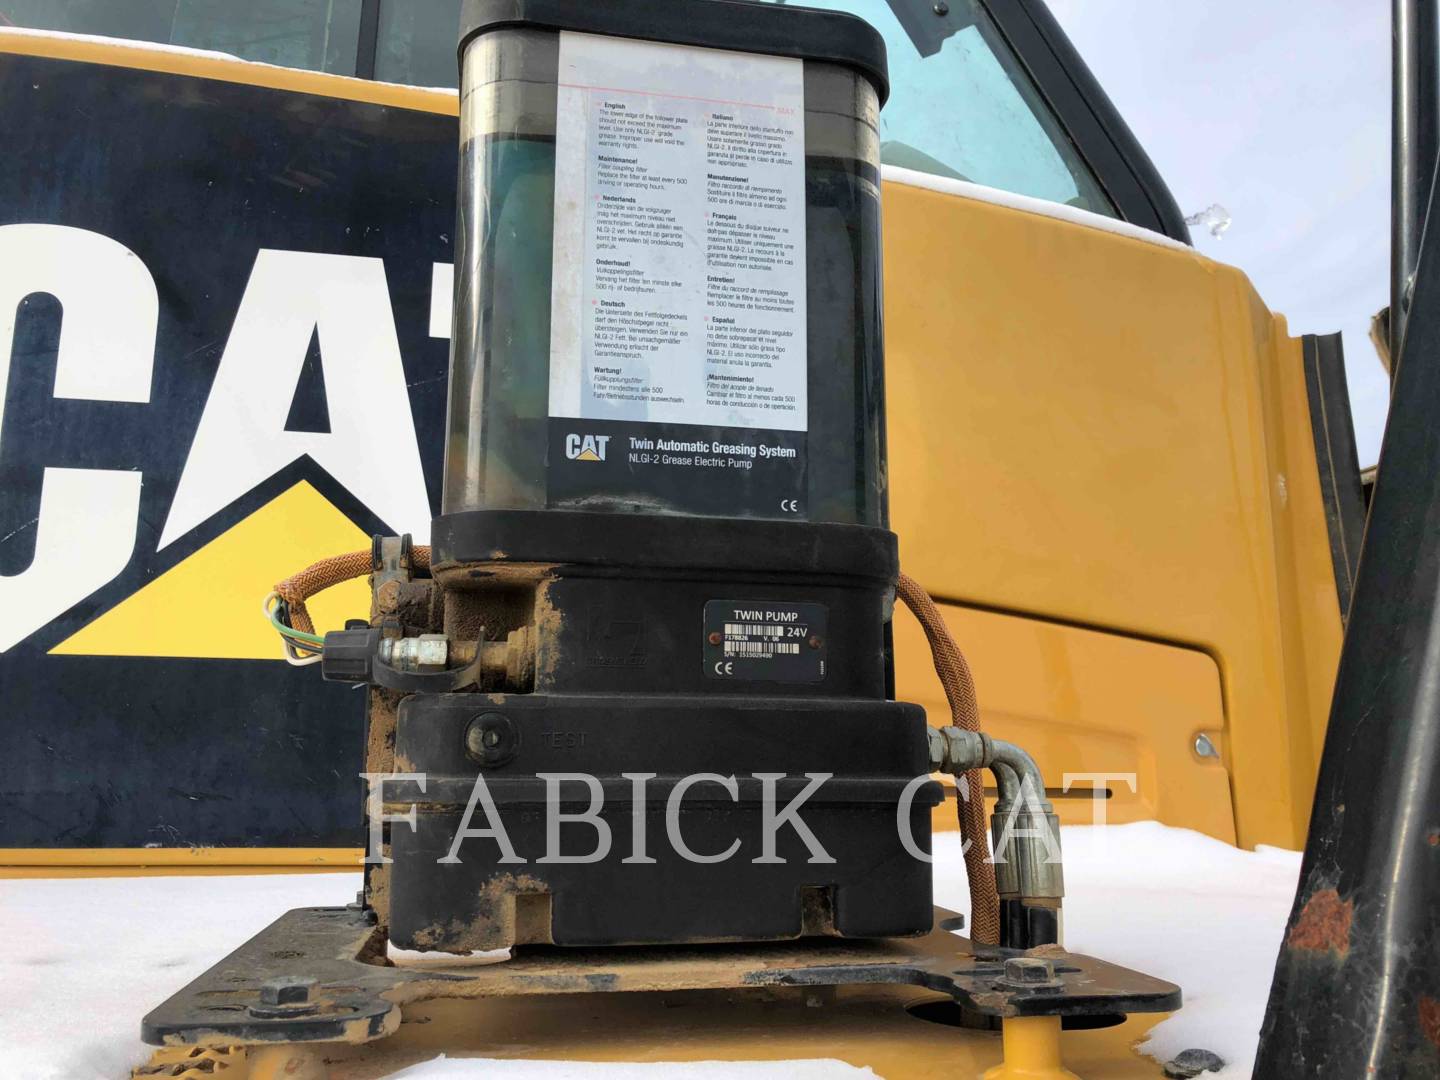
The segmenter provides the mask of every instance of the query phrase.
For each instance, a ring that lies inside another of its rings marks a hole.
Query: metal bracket
[[[404,1005],[422,1000],[590,992],[884,984],[921,986],[947,994],[972,1012],[997,1017],[1103,1015],[1170,1011],[1180,1007],[1181,991],[1176,985],[1052,945],[1026,951],[977,946],[942,927],[954,924],[950,913],[937,909],[937,928],[926,936],[904,939],[860,940],[813,938],[777,944],[597,948],[517,947],[505,962],[436,955],[411,966],[390,965],[384,955],[385,937],[369,910],[354,906],[294,909],[146,1016],[141,1038],[155,1045],[219,1045],[333,1041],[364,1043],[395,1032]]]

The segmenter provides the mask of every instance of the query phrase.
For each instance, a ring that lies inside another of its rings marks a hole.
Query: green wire
[[[320,636],[300,631],[281,622],[274,607],[266,613],[275,629],[283,636],[299,641],[323,647],[324,639]]]

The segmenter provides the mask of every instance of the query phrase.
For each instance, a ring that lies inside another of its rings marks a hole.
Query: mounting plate
[[[936,908],[936,928],[922,937],[865,941],[813,938],[786,943],[577,949],[548,946],[518,946],[510,956],[460,957],[436,954],[395,965],[384,958],[385,938],[369,910],[356,906],[293,909],[145,1017],[141,1037],[153,1045],[220,1045],[334,1041],[363,1043],[395,1032],[405,1004],[433,999],[633,991],[670,991],[777,986],[835,986],[884,983],[920,986],[947,994],[967,1009],[992,1017],[1168,1012],[1180,1007],[1181,991],[1174,984],[1051,945],[1025,951],[978,946],[948,929],[961,923],[953,914]],[[1042,987],[1020,987],[1004,981],[1006,959],[1035,956],[1051,962],[1054,978]]]

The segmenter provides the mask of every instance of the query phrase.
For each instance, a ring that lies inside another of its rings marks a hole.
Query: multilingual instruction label
[[[549,410],[552,418],[804,433],[807,425],[807,380],[803,64],[797,60],[565,32],[560,39]],[[665,438],[665,431],[636,431],[637,438]]]

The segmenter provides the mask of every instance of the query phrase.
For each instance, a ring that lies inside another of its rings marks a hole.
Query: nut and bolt
[[[1048,959],[1023,957],[1008,959],[1005,964],[1005,977],[1008,981],[1018,984],[1041,984],[1053,981],[1054,972],[1053,963]]]
[[[313,978],[300,976],[283,976],[268,980],[260,987],[260,999],[262,1004],[274,1006],[281,1005],[302,1004],[308,1002],[311,990],[315,987],[317,981]]]
[[[278,976],[265,981],[260,987],[258,1003],[249,1006],[248,1012],[254,1017],[262,1019],[277,1019],[309,1015],[318,1011],[319,1006],[311,1001],[311,992],[316,985],[316,979],[304,976]]]
[[[996,983],[999,988],[1010,990],[1024,990],[1035,991],[1056,990],[1062,987],[1062,982],[1056,976],[1054,964],[1051,960],[1039,957],[1012,957],[1005,960],[1003,977]]]

